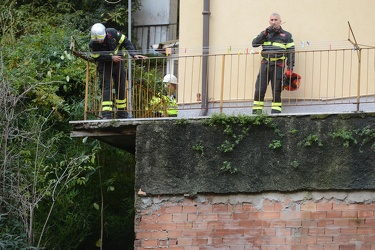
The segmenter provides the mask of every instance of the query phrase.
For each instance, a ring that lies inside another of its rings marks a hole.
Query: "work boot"
[[[124,119],[128,118],[128,114],[127,111],[123,110],[118,110],[116,113],[116,118],[119,119]]]
[[[102,119],[113,119],[113,115],[112,112],[108,111],[103,111],[102,114]]]
[[[282,112],[280,110],[272,109],[271,110],[272,115],[273,114],[278,114]]]

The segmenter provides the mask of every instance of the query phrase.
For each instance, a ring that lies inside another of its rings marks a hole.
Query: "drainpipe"
[[[204,0],[204,6],[202,14],[203,16],[203,39],[202,56],[203,54],[202,61],[202,91],[201,110],[199,116],[207,116],[208,110],[208,73],[207,75],[208,69],[208,65],[209,43],[209,18],[211,13],[210,12],[210,0]]]

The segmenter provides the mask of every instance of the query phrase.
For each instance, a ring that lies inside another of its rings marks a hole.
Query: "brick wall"
[[[249,249],[276,250],[303,250],[307,249],[316,250],[375,250],[375,196],[373,192],[359,192],[349,193],[343,192],[331,193],[300,192],[291,194],[281,194],[275,193],[252,195],[199,195],[195,197],[179,196],[136,197],[136,208],[135,231],[136,235],[135,246],[136,250],[166,248],[181,250],[216,249],[244,250]]]

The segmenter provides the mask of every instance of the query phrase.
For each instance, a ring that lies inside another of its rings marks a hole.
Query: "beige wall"
[[[253,95],[253,86],[259,67],[260,55],[243,55],[247,52],[259,52],[260,48],[252,48],[251,43],[253,38],[268,26],[268,20],[271,13],[276,12],[280,14],[283,22],[283,28],[292,33],[298,52],[303,52],[296,55],[296,65],[295,70],[303,76],[303,83],[299,91],[282,93],[284,98],[306,98],[319,99],[332,98],[338,95],[342,97],[355,96],[357,88],[357,54],[349,52],[327,52],[345,48],[350,49],[354,46],[348,41],[349,35],[349,21],[353,30],[358,43],[364,45],[375,45],[375,32],[371,32],[368,27],[369,18],[375,9],[375,0],[367,0],[356,1],[350,0],[286,0],[269,2],[249,0],[211,0],[210,31],[210,54],[225,54],[225,73],[219,72],[223,68],[222,57],[210,58],[209,93],[209,100],[219,100],[223,96],[225,100],[236,99],[251,99]],[[202,53],[203,6],[204,0],[181,0],[180,17],[180,56],[198,55]],[[194,99],[196,93],[200,92],[201,79],[200,60],[182,60],[179,67],[180,87],[185,90],[180,96],[179,102],[186,102]],[[364,82],[361,94],[374,94],[374,87],[373,52],[369,53],[370,65],[364,65],[365,72],[362,76]],[[320,54],[307,53],[304,51],[317,51],[327,51]],[[349,64],[342,66],[342,60]],[[186,61],[194,62],[194,67]],[[194,69],[191,73],[185,69]],[[266,97],[270,97],[269,90]],[[341,73],[345,68],[345,74]]]
[[[271,13],[278,12],[285,23],[282,25],[284,29],[291,32],[298,48],[302,41],[310,41],[311,46],[313,45],[318,46],[323,49],[330,47],[326,42],[332,41],[331,48],[340,41],[346,41],[348,38],[348,20],[354,31],[358,42],[362,44],[375,45],[375,33],[369,30],[369,22],[375,8],[375,1],[371,0],[361,0],[360,2],[351,0],[286,0],[269,2],[249,0],[236,0],[232,1],[224,0],[211,0],[210,31],[210,46],[216,51],[220,48],[227,52],[227,47],[238,48],[251,48],[251,40],[268,26],[268,19]],[[202,45],[202,24],[203,20],[202,13],[204,0],[181,0],[180,29],[180,46],[190,51],[196,49],[198,52]]]

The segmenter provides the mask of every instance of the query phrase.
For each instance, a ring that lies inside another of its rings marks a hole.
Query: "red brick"
[[[262,233],[263,229],[259,228],[256,229],[252,228],[250,229],[244,229],[244,236],[256,236],[258,237],[262,235]]]
[[[276,235],[278,236],[282,236],[286,237],[291,236],[291,229],[289,228],[277,228],[276,231]]]
[[[349,210],[349,205],[344,202],[340,202],[342,203],[333,203],[333,208],[331,209],[335,210],[339,210],[343,211],[345,210]]]
[[[333,237],[331,236],[317,236],[317,244],[321,244],[326,243],[331,244],[333,241]]]
[[[339,248],[339,250],[355,250],[356,249],[355,245],[340,245]]]
[[[366,218],[365,220],[365,224],[366,226],[370,226],[375,227],[375,218]]]
[[[334,219],[334,225],[339,227],[348,226],[349,226],[349,219]]]
[[[253,212],[249,212],[248,214],[248,218],[251,219],[261,219],[262,217],[262,212],[259,212],[255,211]]]
[[[275,236],[276,234],[276,229],[274,228],[263,228],[263,235],[268,236]]]
[[[301,238],[301,243],[302,245],[305,244],[307,245],[316,244],[316,239],[317,241],[316,237],[308,237],[306,236]]]
[[[167,232],[165,231],[153,231],[152,234],[152,239],[163,239],[167,238]]]
[[[161,215],[156,218],[157,222],[171,222],[172,220],[172,214],[163,214]]]
[[[374,211],[364,210],[359,210],[358,213],[358,218],[370,218],[374,216]]]
[[[243,203],[241,207],[241,209],[243,211],[257,211],[257,209],[252,205],[253,204]],[[236,208],[237,210],[237,207],[240,207],[240,206],[236,206]]]
[[[152,233],[148,231],[142,231],[140,232],[136,232],[136,237],[134,238],[139,239],[148,239],[152,238]]]
[[[315,220],[303,220],[302,223],[302,227],[317,227],[318,222]]]
[[[198,215],[196,214],[189,214],[188,212],[187,217],[187,221],[191,222],[196,221],[197,221]]]
[[[373,227],[358,227],[357,229],[357,233],[360,235],[367,235],[374,234],[375,236],[375,228]]]
[[[176,222],[175,225],[176,225],[176,229],[179,230],[188,229],[192,229],[193,227],[193,223],[189,222]]]
[[[283,237],[279,237],[275,236],[276,237],[271,237],[269,241],[271,245],[272,244],[285,244],[285,239],[287,238]]]
[[[274,211],[274,202],[267,199],[266,198],[263,202],[263,210],[266,211]]]
[[[175,238],[179,238],[183,236],[183,231],[181,230],[171,230],[173,231],[168,231],[168,237]]]
[[[326,218],[327,216],[327,212],[325,211],[313,211],[310,213],[310,217],[313,219],[317,219]]]
[[[247,229],[245,228],[252,228],[254,224],[254,221],[252,220],[243,220],[239,221],[239,227]]]
[[[165,213],[181,213],[182,211],[182,206],[172,206],[170,207],[166,207],[165,209]]]
[[[350,210],[346,210],[348,211],[342,211],[342,218],[357,218],[358,216],[358,212],[356,211]]]
[[[223,229],[224,227],[224,223],[220,221],[208,221],[207,224],[207,229]]]
[[[339,236],[334,236],[333,238],[333,242],[337,244],[343,244],[341,245],[348,244],[349,244],[356,241],[360,242],[364,242],[365,238],[363,236],[353,235],[350,236],[346,235],[341,235]]]
[[[240,213],[233,213],[233,219],[236,220],[245,220],[249,218],[249,213],[247,212],[244,212]]]
[[[180,246],[191,246],[193,243],[193,239],[189,238],[178,238],[177,241],[177,245]]]
[[[301,238],[299,237],[286,237],[285,240],[285,244],[289,245],[289,246],[291,245],[300,244],[301,240]]]
[[[187,213],[194,213],[198,211],[196,210],[198,210],[196,206],[185,206],[187,205],[183,206],[182,211],[182,212]]]
[[[269,219],[279,219],[280,217],[280,212],[265,212],[261,215],[264,217],[262,218],[266,220]]]
[[[194,240],[193,238],[193,242],[192,245],[195,246],[193,245],[198,246],[205,246],[207,245],[208,239],[202,238],[204,239],[200,238],[195,238]]]
[[[287,220],[286,225],[286,227],[300,227],[302,224],[301,220]]]
[[[317,206],[316,208],[316,203],[311,202],[307,202],[302,204],[301,205],[301,211],[312,211],[316,210]]]
[[[341,228],[340,233],[342,235],[356,235],[357,233],[357,228],[355,227],[351,227],[347,228]]]
[[[270,227],[275,228],[285,228],[286,225],[286,221],[284,220],[272,220],[270,223]]]
[[[185,229],[187,230],[183,230],[181,234],[182,237],[189,238],[196,238],[197,234],[197,230],[191,230]]]
[[[349,219],[349,226],[364,226],[365,224],[365,219],[360,219],[356,218],[358,219]]]
[[[225,220],[232,221],[233,219],[233,213],[231,212],[226,212],[222,213],[219,213],[218,215],[218,219],[221,220]]]
[[[212,212],[227,212],[228,210],[228,205],[226,204],[215,204],[213,205],[212,206]]]
[[[341,228],[334,227],[332,228],[325,228],[325,235],[328,236],[335,236],[340,235],[341,229]]]
[[[195,229],[199,230],[203,230],[207,229],[207,223],[209,222],[203,221],[195,221],[197,222],[192,222],[192,226],[193,224],[192,228]]]
[[[153,247],[157,248],[158,244],[158,241],[155,239],[150,240],[146,239],[144,240],[142,240],[142,245],[140,246],[145,247]]]
[[[363,237],[364,239],[364,241],[362,242],[366,243],[370,243],[375,244],[375,235],[367,235]]]
[[[309,236],[313,236],[324,235],[325,233],[325,232],[324,228],[318,227],[312,227],[314,228],[309,228],[308,233]]]
[[[331,211],[327,211],[327,218],[341,218],[342,214],[342,212],[340,211],[333,210]]]
[[[329,227],[334,225],[334,220],[332,219],[320,219],[322,220],[318,220],[317,226],[320,227]]]
[[[333,206],[333,202],[329,201],[322,201],[318,203],[316,203],[316,209],[319,211],[327,211],[332,210]]]
[[[185,213],[175,213],[172,218],[173,222],[178,222],[187,221],[187,214]]]

